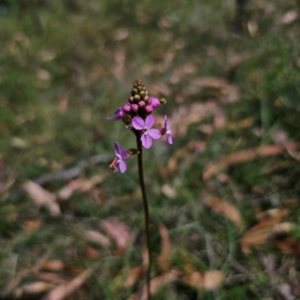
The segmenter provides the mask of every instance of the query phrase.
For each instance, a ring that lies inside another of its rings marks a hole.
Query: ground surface
[[[151,214],[151,237],[153,257],[152,284],[155,299],[300,299],[299,277],[300,232],[299,228],[300,156],[299,134],[300,122],[300,56],[299,52],[300,8],[297,1],[250,1],[246,7],[238,9],[233,1],[116,1],[23,1],[0,2],[0,40],[1,44],[0,89],[0,287],[4,299],[127,299],[146,299],[138,293],[144,284],[145,255],[144,220],[135,156],[128,160],[128,171],[123,174],[111,172],[108,167],[114,157],[113,142],[117,140],[125,148],[134,147],[134,138],[122,123],[107,120],[127,99],[135,79],[142,77],[151,95],[167,98],[167,103],[155,111],[157,123],[163,123],[163,116],[167,113],[173,132],[174,143],[171,147],[165,140],[157,141],[152,148],[144,152],[145,174]]]

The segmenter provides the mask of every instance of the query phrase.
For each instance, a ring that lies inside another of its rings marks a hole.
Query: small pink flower
[[[170,126],[168,124],[168,120],[166,114],[165,116],[165,120],[164,127],[162,128],[160,132],[162,135],[167,134],[167,140],[169,144],[173,144],[172,136],[172,132]]]
[[[119,146],[118,142],[115,142],[114,144],[115,150],[115,154],[117,158],[115,159],[114,163],[115,167],[115,171],[113,172],[117,172],[120,168],[120,172],[123,173],[126,171],[127,167],[126,162],[124,161],[128,156],[127,151]]]
[[[115,111],[115,115],[111,117],[106,118],[109,120],[119,120],[123,118],[125,114],[124,113],[123,109],[120,107]]]
[[[154,109],[159,108],[157,107],[161,106],[161,103],[159,99],[154,97],[150,97],[149,101],[151,105],[153,108]]]
[[[150,148],[152,145],[152,139],[158,139],[162,136],[161,135],[160,131],[157,129],[151,129],[155,122],[155,119],[153,115],[151,115],[147,117],[145,121],[140,117],[136,116],[132,119],[132,126],[137,130],[141,130],[142,134],[141,138],[142,144],[146,149]]]

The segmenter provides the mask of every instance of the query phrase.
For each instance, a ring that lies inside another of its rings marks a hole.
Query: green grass
[[[225,117],[225,126],[214,130],[211,135],[198,130],[200,125],[212,125],[214,121],[212,114],[189,125],[186,134],[175,136],[172,148],[160,141],[144,153],[146,181],[153,227],[151,233],[154,260],[160,255],[161,247],[158,225],[163,222],[168,229],[172,246],[172,266],[184,273],[190,264],[193,270],[204,272],[213,269],[222,271],[225,279],[223,284],[215,291],[196,290],[180,280],[160,288],[153,299],[284,299],[277,286],[283,283],[289,284],[296,298],[300,296],[296,283],[299,278],[299,263],[293,256],[280,251],[270,242],[247,255],[242,252],[239,240],[246,230],[257,223],[255,216],[257,211],[285,207],[284,200],[292,198],[299,202],[300,172],[299,161],[284,152],[277,156],[260,157],[255,160],[229,166],[224,171],[230,181],[222,182],[217,176],[205,183],[201,177],[207,164],[239,151],[275,144],[271,135],[278,130],[284,130],[289,141],[299,141],[300,77],[298,29],[299,19],[287,24],[280,23],[280,19],[286,12],[299,9],[297,2],[267,1],[250,0],[243,22],[244,30],[238,31],[234,28],[235,10],[234,1],[116,1],[36,1],[34,5],[26,1],[7,1],[0,15],[1,66],[0,72],[0,151],[5,165],[3,181],[14,178],[15,182],[7,192],[0,194],[0,289],[4,290],[12,278],[21,274],[22,270],[32,268],[47,252],[50,258],[61,260],[67,265],[83,271],[97,261],[84,253],[88,244],[105,254],[94,274],[70,299],[126,299],[141,285],[141,281],[132,289],[122,286],[124,271],[141,264],[144,219],[139,191],[137,164],[134,158],[128,160],[128,170],[125,174],[111,173],[97,186],[102,196],[98,203],[91,194],[77,191],[66,201],[59,202],[63,214],[57,218],[51,217],[46,209],[37,207],[21,187],[23,182],[36,179],[45,174],[74,167],[82,160],[97,154],[113,154],[113,142],[117,140],[125,148],[135,147],[134,138],[121,122],[112,122],[105,119],[128,98],[134,79],[142,78],[151,94],[167,98],[167,104],[157,110],[157,114],[175,116],[179,105],[183,108],[195,103],[207,103],[217,101],[219,109]],[[130,227],[136,238],[134,244],[120,257],[115,256],[114,248],[107,250],[84,239],[84,230],[100,230],[99,221],[113,216]],[[223,215],[214,212],[203,203],[203,192],[207,192],[231,203],[240,211],[245,227],[242,231]],[[239,88],[238,102],[222,103],[219,90],[212,88],[195,88],[190,82],[201,77],[220,78]],[[179,160],[177,172],[165,173],[168,161],[191,141],[206,142],[204,152],[189,151]],[[95,175],[108,173],[108,162],[86,167],[78,176],[89,178]],[[51,180],[42,186],[54,193],[67,184],[67,180]],[[25,229],[27,220],[41,220],[40,228],[28,234]],[[247,118],[252,118],[252,126],[230,128],[228,124],[239,122]],[[169,184],[176,192],[175,198],[168,198],[162,191],[163,184]],[[298,224],[299,206],[295,205],[287,221]],[[266,258],[273,259],[275,267],[271,276],[262,262]],[[38,280],[32,274],[23,277],[19,286]],[[249,22],[257,24],[258,30],[252,37],[248,30]],[[80,272],[66,271],[62,274],[69,280]],[[161,274],[156,262],[152,272],[153,278]],[[159,83],[165,84],[170,91],[164,94],[165,89],[155,90]],[[289,236],[299,240],[299,230],[295,229]],[[62,109],[64,98],[68,101],[67,110]],[[241,57],[241,62],[236,65],[231,61]],[[288,268],[293,268],[296,276],[289,274]]]

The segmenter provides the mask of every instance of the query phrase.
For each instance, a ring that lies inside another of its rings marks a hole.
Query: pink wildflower
[[[137,130],[138,130],[142,131],[141,142],[142,140],[142,145],[147,149],[151,147],[152,145],[152,139],[158,139],[162,136],[161,135],[160,131],[157,129],[151,129],[155,122],[155,119],[153,115],[149,115],[146,119],[145,121],[140,117],[139,116],[135,116],[132,120],[132,126]]]

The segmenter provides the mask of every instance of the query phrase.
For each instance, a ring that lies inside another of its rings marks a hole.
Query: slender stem
[[[149,219],[149,208],[148,204],[146,191],[144,179],[143,165],[142,150],[142,144],[140,138],[140,133],[136,132],[136,135],[138,154],[137,156],[138,158],[139,180],[142,194],[143,202],[145,217],[145,227],[147,243],[148,253],[148,258],[149,262],[147,272],[147,296],[148,300],[152,299],[151,298],[150,291],[150,283],[151,261],[151,248],[150,244]]]

